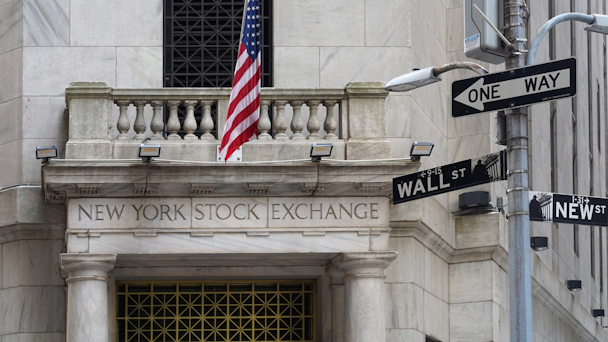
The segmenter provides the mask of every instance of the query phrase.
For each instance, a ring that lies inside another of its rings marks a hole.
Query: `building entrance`
[[[117,282],[116,302],[117,306],[117,341],[185,341],[315,341],[315,280],[216,281],[207,281],[155,282],[145,281]]]

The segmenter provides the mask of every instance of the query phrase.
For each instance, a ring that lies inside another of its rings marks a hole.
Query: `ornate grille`
[[[231,87],[238,52],[244,4],[244,0],[164,0],[164,87]],[[261,0],[262,24],[262,87],[272,87],[272,22],[271,18],[272,0]]]
[[[244,4],[244,0],[164,0],[164,87],[231,87],[238,52]],[[272,0],[261,0],[262,21],[262,73],[261,86],[272,87]],[[185,108],[181,107],[178,110],[178,117],[182,126],[186,115]],[[202,113],[200,106],[195,106],[195,120],[200,124]],[[211,108],[212,121],[217,122],[217,109],[215,105]],[[168,119],[168,107],[164,108],[165,124]],[[195,134],[199,136],[203,133],[197,128]],[[217,137],[217,132],[215,128],[211,133]],[[185,133],[183,130],[178,133],[183,137]]]
[[[117,341],[261,341],[315,341],[315,285],[313,280],[297,281],[258,281],[160,282],[117,282]]]

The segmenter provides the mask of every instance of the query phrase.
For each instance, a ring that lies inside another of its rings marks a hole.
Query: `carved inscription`
[[[379,197],[303,198],[277,198],[255,197],[253,198],[131,198],[101,198],[71,199],[68,205],[68,227],[72,229],[135,229],[139,228],[152,229],[174,228],[178,229],[197,228],[221,229],[230,228],[292,228],[375,227],[388,227],[388,199]]]
[[[294,198],[287,200],[280,198],[268,198],[269,214],[268,227],[306,227],[315,228],[350,227],[388,227],[388,199],[375,197],[362,197],[320,198],[306,197],[304,198]]]

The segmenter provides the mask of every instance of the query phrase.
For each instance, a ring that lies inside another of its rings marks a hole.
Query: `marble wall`
[[[65,221],[63,212],[64,208],[60,205],[44,205],[41,188],[23,188],[0,191],[0,318],[0,341],[65,341],[65,284],[59,272],[59,261],[57,257],[64,249],[63,235]]]
[[[34,157],[35,147],[56,144],[62,149],[67,138],[64,90],[73,81],[101,81],[112,87],[162,87],[162,0],[0,0],[0,100],[0,161],[6,162],[0,176],[0,187],[26,182],[40,182],[40,164]],[[438,65],[457,60],[467,60],[463,55],[462,0],[353,0],[311,1],[281,0],[274,3],[274,83],[276,87],[343,87],[351,81],[387,81],[414,68]],[[505,312],[508,308],[495,286],[503,280],[505,271],[495,261],[485,260],[452,265],[413,237],[395,237],[390,239],[391,249],[402,253],[387,271],[388,339],[423,341],[426,334],[443,341],[457,341],[467,329],[466,323],[456,324],[466,314],[483,318],[483,336],[504,341]],[[603,36],[590,35],[591,49],[582,24],[561,24],[556,29],[556,59],[577,55],[579,94],[576,98],[555,101],[556,180],[552,186],[549,127],[552,108],[547,104],[533,106],[530,112],[530,186],[532,190],[587,194],[591,192],[590,154],[594,156],[593,195],[606,196],[606,90],[603,78],[606,62]],[[490,113],[454,119],[450,115],[451,81],[475,76],[466,70],[446,73],[442,82],[407,93],[391,94],[386,101],[385,136],[391,143],[391,157],[406,157],[413,140],[433,140],[436,146],[432,157],[422,159],[422,168],[437,166],[500,150],[496,143],[495,113]],[[3,342],[32,340],[35,333],[44,332],[48,341],[62,340],[64,311],[55,313],[35,310],[38,301],[61,309],[64,296],[54,263],[62,245],[61,239],[9,239],[1,245],[0,313],[11,312],[22,306],[33,314],[57,315],[57,321],[41,327],[33,323],[12,321],[0,328]],[[533,235],[550,236],[551,250],[536,253],[560,280],[583,279],[583,291],[573,294],[586,310],[606,306],[606,275],[602,285],[598,273],[608,274],[605,261],[601,271],[596,260],[596,277],[591,276],[590,244],[595,241],[596,257],[600,255],[599,228],[591,239],[588,227],[578,227],[579,254],[574,253],[574,234],[572,225],[535,224],[531,225]],[[444,240],[449,247],[457,249],[454,221],[448,212],[456,211],[459,191],[424,200],[419,220]],[[555,14],[570,12],[603,12],[598,1],[583,1],[555,0]],[[530,1],[530,39],[550,15],[547,1]],[[468,299],[461,287],[468,280],[466,275],[480,279],[483,295]],[[491,191],[492,201],[505,194],[506,183],[502,182],[469,189]],[[552,332],[535,321],[536,333],[542,338],[553,341]],[[539,50],[538,62],[549,61],[548,36]],[[548,309],[535,301],[535,317],[551,317]],[[597,91],[601,94],[599,123],[594,100]],[[564,331],[559,338],[573,342],[572,332]],[[18,200],[12,197],[1,204],[8,209]],[[577,188],[574,183],[573,157],[576,153]],[[493,71],[500,71],[505,66],[481,64]],[[577,140],[573,138],[573,115],[576,120]],[[589,127],[593,127],[593,142],[588,141]],[[601,252],[605,257],[608,253],[604,243]],[[598,124],[603,135],[595,134]],[[20,303],[26,296],[33,301]],[[554,325],[558,318],[548,318]],[[41,201],[31,207],[42,207]]]

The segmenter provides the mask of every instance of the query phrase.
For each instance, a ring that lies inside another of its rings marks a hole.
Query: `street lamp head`
[[[592,16],[596,19],[590,25],[585,27],[584,30],[603,34],[607,35],[608,33],[608,16],[606,15],[593,14]]]
[[[416,70],[392,79],[385,85],[385,90],[390,91],[403,92],[412,90],[423,86],[441,81],[442,80],[441,75],[435,76],[433,70],[436,67],[429,67],[424,69]]]

